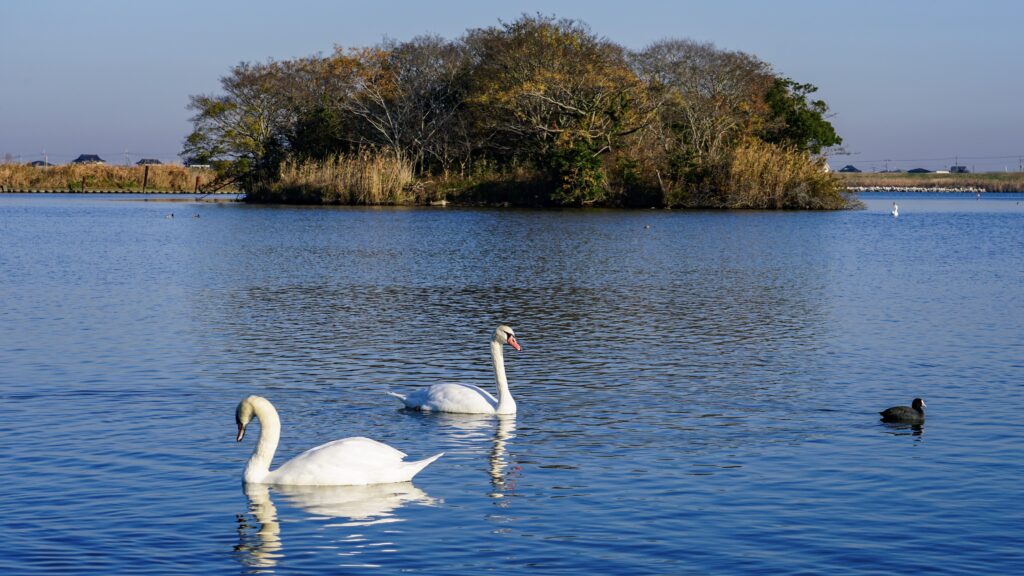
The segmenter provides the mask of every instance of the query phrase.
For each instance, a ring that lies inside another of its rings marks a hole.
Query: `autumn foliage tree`
[[[496,153],[507,158],[524,156],[549,173],[557,187],[552,198],[560,204],[591,204],[602,201],[606,190],[600,157],[612,151],[652,118],[652,108],[645,87],[629,67],[626,51],[620,46],[596,36],[579,21],[527,16],[500,26],[470,31],[465,40],[474,63],[469,103],[481,109],[482,129],[497,135],[489,144]]]

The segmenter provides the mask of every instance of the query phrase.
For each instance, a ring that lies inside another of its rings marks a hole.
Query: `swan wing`
[[[498,401],[489,392],[471,384],[451,383],[441,383],[420,389],[408,395],[403,401],[407,408],[429,411],[435,411],[459,413],[494,413]]]
[[[408,481],[420,470],[436,458],[428,459],[430,461],[408,462],[404,461],[406,454],[386,444],[363,437],[353,437],[333,441],[311,449],[286,462],[268,476],[267,482],[288,485],[367,485]]]

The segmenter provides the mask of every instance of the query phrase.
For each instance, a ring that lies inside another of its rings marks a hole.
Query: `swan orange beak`
[[[239,422],[238,427],[238,431],[236,439],[236,442],[240,442],[243,438],[245,433],[245,427],[241,424]]]
[[[516,340],[514,336],[510,335],[507,340],[507,343],[511,346],[517,351],[521,351],[521,347]]]

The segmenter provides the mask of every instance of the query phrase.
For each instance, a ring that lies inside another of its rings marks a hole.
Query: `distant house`
[[[951,166],[949,172],[952,173],[969,173],[969,169],[965,166],[959,165]]]
[[[845,166],[839,170],[839,172],[844,173],[858,173],[862,172],[861,170],[852,165],[847,165]]]
[[[93,154],[82,154],[70,163],[75,164],[103,164],[106,162],[97,155]]]
[[[148,158],[144,158],[135,163],[138,165],[158,165],[162,164],[160,160]]]
[[[30,166],[35,167],[48,167],[53,166],[53,164],[46,161],[41,160],[37,160],[29,163]]]
[[[908,173],[919,174],[927,173],[931,173],[931,171],[923,168],[915,168],[907,171]]]

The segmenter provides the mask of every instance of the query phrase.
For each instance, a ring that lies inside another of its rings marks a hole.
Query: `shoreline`
[[[993,192],[1006,193],[1024,193],[1024,173],[1016,172],[1001,172],[999,173],[959,173],[955,174],[921,173],[834,173],[845,188],[851,192],[873,191],[894,192],[950,192],[973,193]]]
[[[989,193],[994,192],[980,187],[974,187],[970,186],[962,187],[938,187],[916,186],[847,186],[846,190],[853,193],[868,192],[891,192],[914,193],[928,192],[949,193]],[[1001,191],[998,193],[1019,193],[1024,191]]]
[[[242,194],[241,192],[233,191],[201,192],[193,192],[182,190],[145,190],[106,189],[84,190],[54,189],[7,189],[0,186],[0,194],[108,194],[169,195],[188,195],[211,196],[233,196]]]

